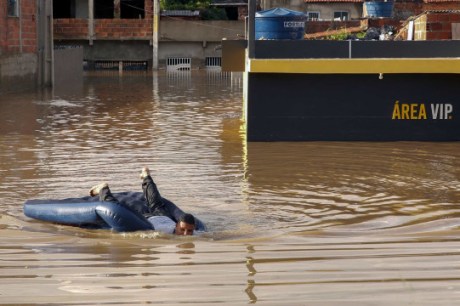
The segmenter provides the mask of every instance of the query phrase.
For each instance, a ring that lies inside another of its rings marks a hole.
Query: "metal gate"
[[[166,67],[168,71],[186,71],[191,70],[191,58],[167,58]]]
[[[206,57],[205,62],[205,68],[208,70],[219,70],[220,72],[221,68],[222,58],[220,57]]]

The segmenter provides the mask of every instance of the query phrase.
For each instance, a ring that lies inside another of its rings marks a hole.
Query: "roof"
[[[248,0],[213,0],[211,3],[211,5],[216,6],[237,6],[248,5]]]
[[[200,11],[198,10],[190,11],[192,10],[162,10],[161,12],[161,16],[183,17],[195,17],[200,16]]]
[[[460,10],[428,10],[418,15],[431,14],[459,14],[460,12]]]
[[[363,0],[304,0],[304,3],[362,3],[365,1]]]

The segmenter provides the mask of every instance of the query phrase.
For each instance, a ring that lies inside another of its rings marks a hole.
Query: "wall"
[[[145,0],[144,6],[146,13],[144,19],[122,19],[118,18],[102,19],[94,19],[94,34],[92,39],[111,40],[124,40],[128,39],[139,40],[152,40],[152,30],[153,20],[152,16],[153,10],[153,2],[149,0]],[[76,0],[76,18],[61,18],[53,20],[55,39],[74,40],[89,39],[88,35],[89,31],[88,26],[88,1],[84,0]]]
[[[426,40],[448,40],[452,39],[452,23],[460,23],[460,13],[427,13],[426,28]]]
[[[197,41],[195,42],[209,41],[220,42],[222,38],[237,39],[239,35],[244,35],[244,21],[197,21],[175,20],[162,20],[160,22],[160,42],[181,41]]]
[[[37,82],[38,61],[37,58],[37,28],[36,19],[37,9],[35,0],[20,0],[19,17],[11,17],[7,16],[6,1],[1,1],[0,12],[0,92],[10,91],[17,89],[26,89],[35,87]]]
[[[387,74],[380,80],[377,74],[335,74],[247,73],[246,105],[247,117],[246,123],[247,141],[460,141],[460,118],[456,113],[460,108],[460,92],[452,89],[459,85],[460,74]],[[411,113],[407,111],[404,116],[398,115],[399,106],[413,109]],[[443,109],[442,117],[438,109]],[[417,112],[423,109],[427,112]]]
[[[452,23],[460,23],[460,13],[436,12],[429,12],[429,13],[421,15],[414,20],[414,40],[448,40],[452,39]]]
[[[53,19],[53,24],[54,40],[65,39],[88,39],[88,19],[82,19],[78,18],[68,19],[63,18],[61,19]]]
[[[12,91],[27,90],[35,88],[37,84],[37,76],[38,62],[36,54],[28,53],[21,54],[11,54],[7,56],[0,56],[0,94],[3,93]]]
[[[166,59],[170,57],[188,57],[192,58],[192,68],[204,68],[204,62],[206,57],[221,57],[220,45],[223,38],[233,39],[237,39],[244,35],[244,21],[197,21],[175,20],[161,20],[160,25],[159,62],[160,68],[165,66]]]
[[[54,91],[58,96],[61,91],[68,93],[80,91],[83,86],[83,68],[82,64],[83,60],[83,47],[72,47],[70,48],[59,48],[54,50],[54,72],[55,78],[54,87]]]
[[[303,11],[306,12],[320,12],[320,20],[333,20],[334,12],[339,11],[344,11],[349,13],[349,19],[361,18],[363,9],[362,7],[362,3],[305,3]]]
[[[0,44],[1,54],[33,53],[37,52],[37,33],[35,16],[36,18],[36,4],[34,0],[24,0],[19,2],[21,4],[20,9],[20,17],[11,17],[7,16],[6,5],[6,1],[2,2],[0,10],[0,25],[1,29]]]
[[[199,68],[204,68],[205,62],[205,57],[221,57],[221,51],[218,47],[220,44],[220,42],[208,42],[205,46],[200,42],[164,42],[160,44],[159,53],[159,59],[160,69],[165,67],[167,58],[181,57],[192,58],[192,69]]]

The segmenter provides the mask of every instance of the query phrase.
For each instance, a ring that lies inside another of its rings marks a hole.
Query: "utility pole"
[[[38,76],[37,83],[41,86],[54,86],[54,53],[53,30],[53,15],[51,2],[46,0],[39,0],[37,3],[37,32],[38,66]]]
[[[159,43],[159,32],[160,10],[160,1],[158,0],[154,0],[153,3],[154,7],[153,8],[153,36],[152,40],[153,48],[152,69],[154,70],[158,70],[159,61],[158,57]]]
[[[88,35],[89,45],[91,46],[93,45],[94,31],[94,0],[89,0],[88,3]]]

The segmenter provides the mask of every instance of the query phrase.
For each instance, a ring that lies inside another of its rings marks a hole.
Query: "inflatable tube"
[[[100,202],[62,203],[38,203],[31,199],[24,204],[24,214],[31,218],[60,224],[77,226],[82,227],[112,229],[119,232],[125,232],[143,230],[153,230],[152,224],[146,218],[134,211],[120,204],[112,202]]]
[[[143,197],[142,193],[130,192],[114,193],[114,195],[121,203],[111,202],[102,202],[96,197],[71,198],[59,200],[29,200],[24,203],[24,214],[28,217],[38,220],[68,225],[90,228],[111,229],[120,232],[126,232],[144,230],[153,230],[153,226],[144,215],[149,211],[146,203]],[[184,212],[169,200],[163,199],[170,207],[172,216],[179,216]],[[197,231],[206,231],[206,226],[201,220],[195,218]]]
[[[96,211],[97,215],[107,223],[109,227],[116,231],[121,232],[135,231],[144,230],[152,230],[154,229],[151,223],[143,216],[139,214],[135,211],[128,208],[118,203],[108,202],[99,202],[96,207]]]

